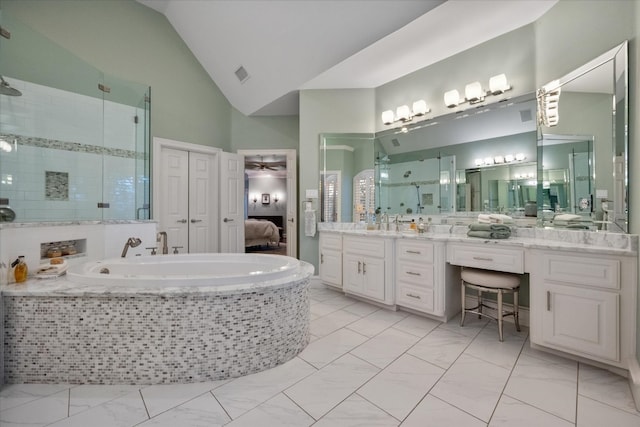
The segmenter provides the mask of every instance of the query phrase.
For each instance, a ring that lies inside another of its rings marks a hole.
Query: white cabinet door
[[[319,275],[322,282],[342,288],[342,252],[340,251],[329,249],[321,249],[319,269]]]
[[[541,336],[543,344],[573,353],[615,361],[619,361],[619,333],[618,326],[619,304],[619,295],[614,292],[594,290],[545,282],[541,288],[536,290],[537,310],[541,311],[542,331]]]
[[[344,290],[361,295],[363,294],[362,269],[362,262],[361,257],[357,255],[345,254],[343,257],[343,286]]]
[[[385,260],[377,258],[366,257],[362,259],[362,291],[363,295],[372,298],[382,301],[385,301]]]

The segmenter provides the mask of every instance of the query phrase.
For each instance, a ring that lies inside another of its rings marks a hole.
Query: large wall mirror
[[[321,220],[327,222],[354,222],[367,221],[383,213],[412,217],[438,215],[448,218],[473,217],[479,212],[501,212],[514,216],[520,225],[628,232],[627,177],[627,67],[626,42],[558,81],[561,88],[559,122],[555,127],[538,126],[538,101],[533,93],[373,134],[320,134],[321,164]],[[578,89],[596,76],[609,84],[603,89]]]
[[[541,122],[539,139],[540,165],[539,185],[541,190],[539,219],[543,226],[558,226],[558,218],[562,218],[560,224],[580,228],[587,227],[616,232],[628,232],[628,87],[627,41],[555,81],[548,83],[538,91],[539,111]],[[568,176],[566,191],[569,201],[567,208],[556,203],[564,197],[549,177],[555,171],[564,171]]]

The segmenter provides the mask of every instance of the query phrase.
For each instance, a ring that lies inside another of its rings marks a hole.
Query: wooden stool
[[[478,314],[479,318],[483,316],[496,320],[498,323],[499,341],[503,342],[503,317],[513,315],[517,331],[520,331],[518,309],[518,295],[520,284],[520,276],[516,274],[507,273],[496,271],[471,268],[463,268],[461,272],[461,293],[462,303],[461,326],[464,326],[465,312]],[[497,294],[497,318],[482,312],[483,307],[490,308],[482,303],[482,292],[489,292]],[[465,308],[465,288],[475,289],[478,293],[478,306],[471,308]],[[503,313],[503,293],[513,293],[513,311],[505,313]]]

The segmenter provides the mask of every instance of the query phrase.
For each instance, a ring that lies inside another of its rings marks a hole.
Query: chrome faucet
[[[161,243],[162,253],[163,254],[168,254],[168,248],[167,233],[164,231],[162,231],[157,233],[157,243]]]
[[[123,249],[121,256],[122,258],[126,257],[127,253],[129,247],[136,247],[142,243],[141,239],[136,237],[130,237],[126,242]]]

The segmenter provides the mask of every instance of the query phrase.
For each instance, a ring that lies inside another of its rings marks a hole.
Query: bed
[[[278,226],[273,222],[269,220],[258,218],[250,218],[245,220],[245,247],[275,244],[279,244],[280,240],[280,234]]]

